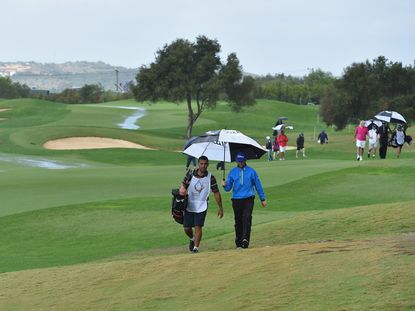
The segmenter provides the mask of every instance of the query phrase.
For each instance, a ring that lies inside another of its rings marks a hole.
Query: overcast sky
[[[194,41],[199,34],[218,40],[222,48],[221,56],[224,61],[229,53],[236,52],[244,71],[260,75],[282,73],[300,76],[307,74],[308,70],[320,68],[337,76],[341,75],[344,68],[355,62],[371,61],[381,54],[393,62],[401,62],[405,65],[413,65],[415,58],[415,1],[411,0],[201,0],[112,0],[0,0],[0,61],[32,61],[62,63],[68,61],[102,61],[112,65],[133,68],[152,62],[158,49],[178,38]]]

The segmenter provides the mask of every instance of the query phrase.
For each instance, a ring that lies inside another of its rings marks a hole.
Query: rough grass
[[[366,240],[293,244],[284,246],[261,247],[244,251],[231,250],[201,253],[195,256],[185,254],[116,261],[2,274],[0,278],[1,295],[0,306],[2,310],[95,310],[194,310],[196,302],[198,310],[403,310],[414,309],[415,281],[415,262],[412,256],[402,251],[400,247],[409,240],[413,242],[414,236],[399,236],[392,238],[382,238]]]

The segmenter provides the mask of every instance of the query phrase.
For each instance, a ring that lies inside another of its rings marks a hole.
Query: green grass
[[[307,159],[295,160],[293,151],[288,151],[287,161],[268,162],[264,159],[248,162],[258,171],[267,196],[268,208],[262,209],[257,202],[254,212],[251,249],[243,253],[233,250],[233,217],[229,193],[222,193],[225,209],[224,219],[217,219],[215,202],[212,197],[201,247],[202,252],[194,257],[187,254],[186,238],[181,227],[170,218],[170,189],[178,186],[183,177],[185,157],[178,152],[183,146],[187,120],[186,106],[162,102],[150,105],[127,101],[108,103],[104,105],[144,107],[148,112],[139,122],[140,130],[123,130],[116,126],[132,111],[93,105],[66,105],[37,100],[2,100],[0,108],[11,108],[0,115],[0,149],[0,310],[187,310],[194,309],[193,300],[198,301],[199,310],[410,310],[414,308],[415,200],[415,153],[412,146],[404,146],[401,159],[396,159],[393,148],[389,150],[388,159],[356,161],[352,125],[339,133],[323,125],[317,117],[318,107],[300,106],[265,100],[239,114],[232,113],[225,103],[219,103],[217,109],[204,112],[195,125],[193,134],[220,128],[237,129],[263,143],[279,116],[287,116],[295,129],[287,133],[292,146],[299,132],[305,132]],[[158,150],[107,149],[62,151],[43,149],[43,143],[51,139],[72,136],[98,136],[129,140]],[[68,164],[82,164],[87,166],[56,171],[22,165],[20,158],[40,160],[53,160]],[[314,139],[322,128],[329,132],[329,145],[318,145]],[[218,179],[222,177],[212,162],[210,169]]]

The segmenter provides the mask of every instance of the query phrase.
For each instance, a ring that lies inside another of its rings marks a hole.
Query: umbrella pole
[[[225,181],[225,157],[226,143],[224,143],[224,147],[223,162],[223,181]]]

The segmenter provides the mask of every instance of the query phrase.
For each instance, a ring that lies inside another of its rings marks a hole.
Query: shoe
[[[193,240],[190,240],[189,243],[189,251],[192,252],[194,248],[194,244],[195,245]]]
[[[194,253],[198,253],[199,252],[198,248],[194,247],[192,251],[190,252]]]
[[[243,239],[242,242],[242,243],[241,247],[246,249],[247,247],[248,249],[249,243],[247,239]]]
[[[376,157],[374,153],[372,156],[372,158],[375,158]]]

